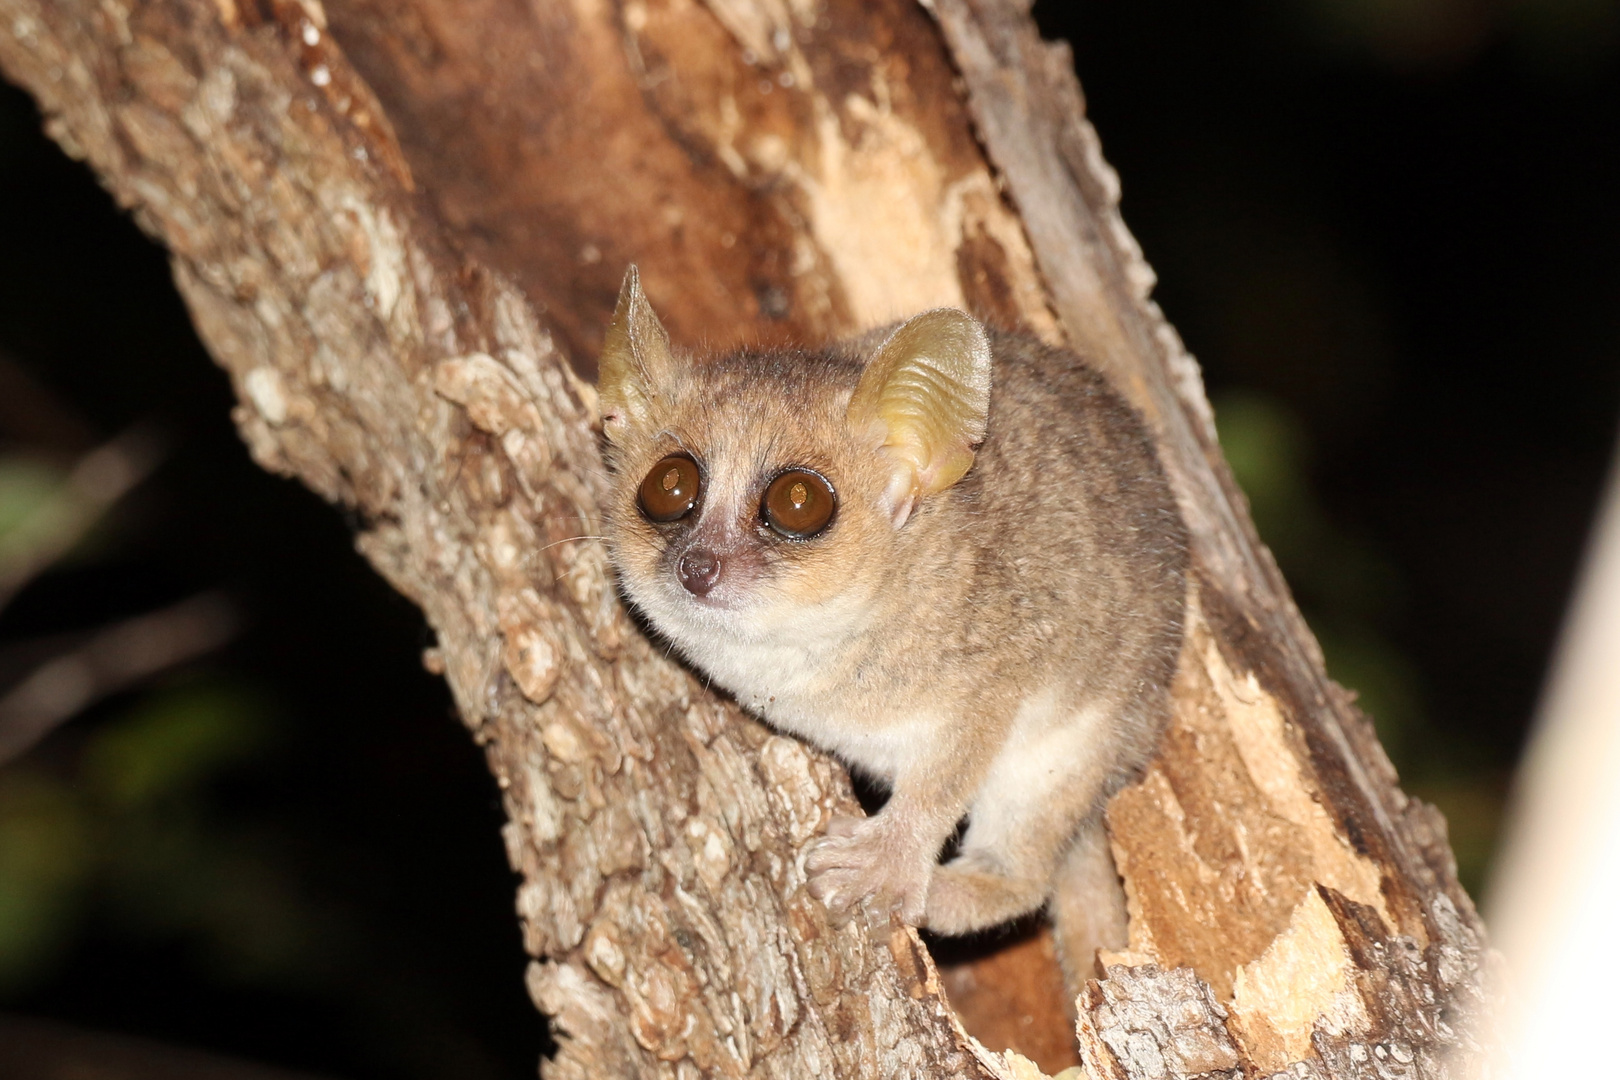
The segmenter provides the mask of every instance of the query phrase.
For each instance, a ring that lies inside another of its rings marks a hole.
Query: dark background
[[[1339,679],[1360,691],[1409,787],[1446,809],[1466,884],[1481,888],[1502,804],[1614,441],[1620,390],[1620,12],[1613,0],[1118,0],[1047,3],[1035,11],[1049,35],[1070,39],[1106,153],[1124,177],[1124,213],[1162,279],[1157,296],[1203,365],[1228,455]],[[78,167],[45,140],[27,97],[0,86],[0,528],[13,521],[76,454],[142,420],[168,433],[167,463],[74,554],[0,613],[0,676],[24,666],[30,642],[147,610],[207,588],[225,588],[250,620],[240,639],[205,663],[100,704],[0,773],[0,1009],[157,1038],[353,1079],[531,1077],[545,1027],[527,1002],[495,789],[438,680],[421,672],[422,620],[354,555],[347,523],[309,493],[253,467],[230,425],[228,386],[194,339],[161,256]]]

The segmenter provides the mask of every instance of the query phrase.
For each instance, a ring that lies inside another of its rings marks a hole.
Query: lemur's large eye
[[[697,463],[690,457],[682,453],[663,457],[649,472],[640,485],[638,502],[642,514],[653,522],[666,523],[681,519],[691,512],[699,496],[702,483]]]
[[[828,526],[836,506],[836,495],[830,483],[817,473],[803,469],[791,469],[777,476],[766,489],[761,508],[762,517],[772,530],[784,538],[803,539],[816,535]]]

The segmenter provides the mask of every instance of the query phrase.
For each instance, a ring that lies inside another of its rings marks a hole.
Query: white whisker
[[[543,552],[557,546],[574,541],[585,540],[605,541],[608,537],[597,535],[583,535],[570,537],[545,545],[538,550]]]

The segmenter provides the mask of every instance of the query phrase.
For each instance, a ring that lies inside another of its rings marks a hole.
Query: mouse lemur
[[[825,749],[889,787],[889,801],[872,817],[834,821],[806,858],[812,892],[835,911],[869,899],[939,934],[967,934],[1048,906],[1071,985],[1091,971],[1096,948],[1125,944],[1125,906],[1100,815],[1105,801],[1151,754],[1163,724],[1182,634],[1187,534],[1150,436],[1137,414],[1077,355],[986,326],[959,310],[936,309],[863,337],[817,348],[751,350],[697,357],[673,348],[630,268],[603,348],[598,384],[613,487],[606,513],[611,554],[625,596],[686,659],[773,726]],[[967,826],[954,859],[940,865],[941,851],[965,815]]]

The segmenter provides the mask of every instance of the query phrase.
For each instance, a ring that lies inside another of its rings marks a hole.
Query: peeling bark
[[[712,344],[836,336],[930,306],[960,305],[1093,355],[1153,425],[1193,534],[1197,586],[1171,730],[1159,760],[1111,806],[1110,827],[1132,907],[1131,944],[1080,997],[1079,1040],[1091,1076],[1443,1076],[1468,1065],[1488,984],[1483,929],[1456,879],[1440,816],[1403,795],[1369,725],[1333,683],[1220,458],[1196,366],[1149,297],[1153,276],[1117,213],[1118,180],[1103,160],[1064,47],[1041,42],[1021,5],[1005,0],[707,0],[533,2],[425,0],[0,0],[0,68],[36,95],[53,136],[164,244],[199,332],[238,390],[237,422],[255,460],[358,512],[358,546],[388,580],[422,607],[439,640],[423,661],[444,675],[503,792],[533,999],[556,1021],[561,1048],[546,1076],[1038,1076],[1029,1060],[988,1050],[962,1028],[1034,1054],[1050,1071],[1075,1061],[1063,1011],[1049,1006],[1050,952],[1040,940],[939,973],[914,931],[886,924],[833,925],[806,892],[799,855],[833,812],[852,806],[841,769],[717,700],[651,647],[619,608],[598,536],[602,480],[589,375],[624,264],[633,259],[676,338]]]

